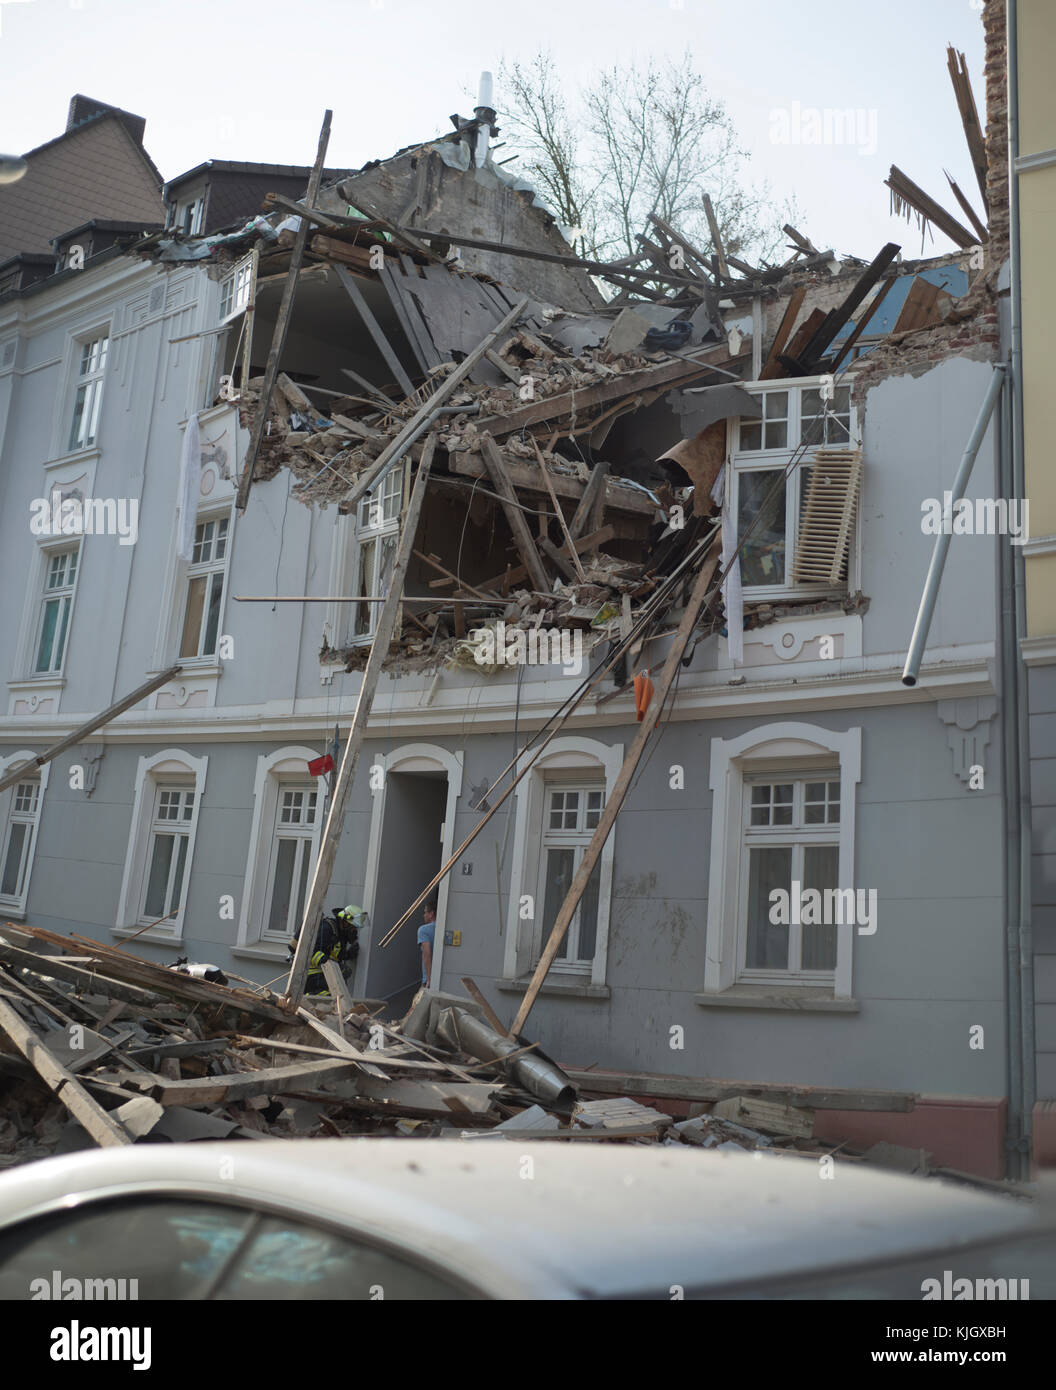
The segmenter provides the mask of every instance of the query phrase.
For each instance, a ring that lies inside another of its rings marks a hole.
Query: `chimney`
[[[475,147],[475,162],[478,167],[482,167],[487,159],[491,139],[496,130],[496,112],[493,106],[493,81],[491,72],[483,71],[480,76],[478,92],[478,103],[474,112],[477,123],[477,129]]]

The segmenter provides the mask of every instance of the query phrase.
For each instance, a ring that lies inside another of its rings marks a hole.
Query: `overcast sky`
[[[819,246],[871,258],[886,240],[899,240],[909,258],[921,254],[917,226],[890,218],[883,179],[893,162],[963,220],[942,173],[947,168],[979,209],[979,199],[946,66],[946,42],[965,51],[981,115],[984,105],[981,0],[608,0],[461,0],[454,6],[431,0],[30,0],[0,0],[0,150],[20,154],[62,132],[70,96],[78,91],[146,116],[146,148],[167,179],[211,157],[309,165],[314,158],[323,109],[335,111],[327,165],[352,168],[449,129],[451,112],[470,115],[479,72],[549,47],[571,94],[597,67],[651,55],[679,59],[688,47],[714,96],[725,101],[751,159],[751,177],[768,181],[778,198],[796,194],[803,229]],[[853,139],[841,144],[810,143],[812,114],[827,110],[859,112]],[[937,231],[926,254],[955,248]]]

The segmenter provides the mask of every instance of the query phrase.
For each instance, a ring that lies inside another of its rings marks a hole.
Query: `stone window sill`
[[[142,931],[135,926],[110,928],[111,935],[121,938],[127,938],[135,936],[137,940],[147,942],[153,945],[166,946],[179,950],[183,945],[182,935],[178,937],[171,934],[154,931]]]
[[[611,995],[610,988],[606,985],[593,984],[586,976],[581,979],[550,976],[543,984],[539,992],[544,995],[592,999],[609,999]],[[501,992],[524,994],[530,983],[530,977],[520,979],[503,978],[496,981],[494,986]]]
[[[230,947],[230,954],[235,957],[251,960],[260,960],[284,964],[288,962],[288,954],[285,947],[277,944],[259,945],[252,946],[244,945]]]
[[[860,1002],[852,998],[835,998],[831,990],[817,987],[790,988],[782,991],[773,989],[767,990],[754,985],[735,985],[721,992],[699,992],[694,995],[694,1001],[699,1007],[714,1007],[821,1013],[860,1013]]]

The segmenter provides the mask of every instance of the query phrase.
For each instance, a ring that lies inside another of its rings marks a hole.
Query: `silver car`
[[[845,1164],[824,1168],[810,1160],[597,1143],[364,1139],[146,1145],[52,1158],[0,1175],[0,1297],[7,1299],[632,1299],[831,1298],[914,1299],[968,1296],[1041,1299],[1056,1297],[1056,1244],[1044,1205]]]

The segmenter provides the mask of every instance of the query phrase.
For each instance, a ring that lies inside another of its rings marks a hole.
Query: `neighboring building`
[[[163,222],[162,177],[143,146],[145,119],[82,95],[71,98],[65,132],[24,155],[29,169],[18,182],[0,187],[0,291],[26,287],[35,277],[32,270],[54,257],[53,240],[68,230],[102,217],[132,224],[141,230]],[[19,284],[11,284],[12,260],[26,258]]]
[[[851,265],[782,282],[760,312],[763,330],[741,384],[759,407],[727,422],[730,505],[742,531],[801,442],[861,446],[861,492],[846,561],[823,582],[805,578],[806,494],[794,472],[741,560],[749,626],[740,663],[718,629],[694,646],[653,755],[640,769],[532,1017],[530,1030],[560,1062],[625,1072],[755,1080],[847,1092],[847,1107],[817,1110],[819,1135],[926,1147],[943,1164],[996,1176],[1005,1173],[1008,1111],[1006,811],[998,538],[966,535],[952,545],[919,686],[907,692],[900,675],[933,539],[922,528],[922,503],[949,488],[1001,350],[996,302],[976,291],[961,319],[873,346],[840,381],[830,403],[820,377],[764,379],[759,369],[795,283],[808,288],[797,322],[840,301],[862,271]],[[306,472],[310,419],[272,432],[244,515],[234,505],[255,383],[237,364],[264,357],[283,279],[254,276],[258,260],[282,251],[257,244],[220,265],[117,257],[0,305],[0,585],[13,599],[0,616],[9,705],[0,719],[0,766],[10,769],[175,660],[180,677],[0,799],[0,905],[10,918],[135,946],[161,963],[185,954],[264,981],[282,975],[322,832],[326,786],[306,770],[352,717],[371,605],[238,603],[239,596],[385,594],[407,486],[401,473],[354,513],[290,496]],[[494,672],[397,655],[379,688],[327,903],[363,902],[373,916],[353,985],[359,995],[406,1003],[419,977],[413,927],[383,950],[380,937],[480,820],[479,798],[578,682],[551,665]],[[511,1018],[637,728],[633,693],[610,685],[564,727],[439,888],[433,985],[458,992],[466,974]],[[387,390],[468,349],[522,292],[578,313],[548,332],[597,329],[597,290],[581,272],[506,256],[501,285],[392,253],[376,274],[349,252],[302,275],[282,368],[319,404],[362,383]],[[500,215],[509,245],[558,245],[552,217],[504,182],[460,128],[441,155],[433,142],[366,170],[320,197],[333,213],[358,192],[404,226],[443,188],[444,211],[417,223],[450,234]],[[511,533],[468,457],[451,448],[420,526],[421,550],[474,586],[504,572]],[[704,432],[706,403],[687,385],[583,435],[629,473]],[[770,891],[793,886],[860,889],[860,918],[838,925],[772,919]],[[656,504],[634,487],[614,487],[605,506],[612,560],[648,553]],[[33,534],[33,501],[74,496],[113,506],[114,534]],[[181,454],[191,416],[202,434],[191,556],[178,556]],[[1001,431],[989,427],[968,496],[998,496]],[[968,272],[942,259],[901,273],[941,271],[958,297]],[[503,378],[491,365],[466,388],[482,400]],[[247,396],[233,405],[217,394],[225,375]],[[409,592],[423,594],[436,571],[416,568]],[[582,479],[559,474],[566,497],[582,494]],[[408,178],[425,171],[410,209]]]
[[[1025,623],[1020,630],[1020,648],[1029,673],[1026,685],[1029,714],[1029,790],[1033,822],[1032,876],[1027,880],[1033,952],[1033,1012],[1027,1021],[1035,1029],[1038,1152],[1056,1163],[1056,480],[1051,463],[1052,440],[1056,432],[1056,402],[1047,380],[1047,362],[1056,314],[1056,280],[1053,275],[1052,229],[1056,200],[1056,95],[1052,87],[1050,58],[1056,44],[1056,11],[1043,0],[1010,0],[1010,13],[1018,27],[1014,81],[1008,96],[1017,120],[1018,142],[1014,147],[1013,194],[1018,203],[1012,251],[1013,293],[1017,295],[1022,338],[1021,426],[1014,441],[1025,496],[1030,500],[1031,539],[1023,549],[1026,597]]]
[[[187,236],[207,236],[261,212],[265,195],[272,191],[296,200],[304,195],[311,171],[308,167],[219,160],[208,160],[165,184],[166,226]],[[323,172],[327,181],[337,178],[341,171],[328,169]]]

